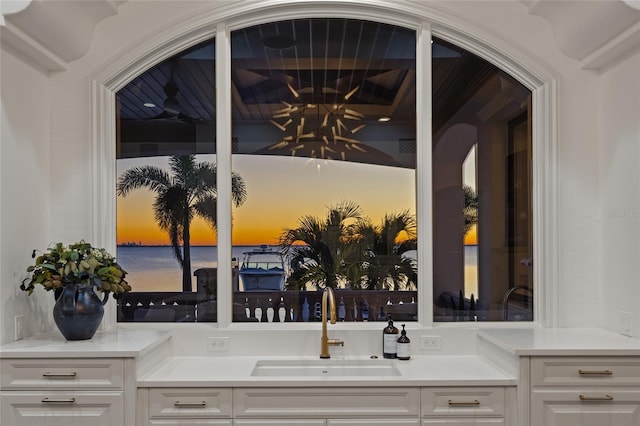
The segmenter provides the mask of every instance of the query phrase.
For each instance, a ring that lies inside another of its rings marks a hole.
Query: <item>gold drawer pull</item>
[[[450,406],[476,406],[480,405],[480,402],[478,400],[470,401],[462,401],[458,402],[450,400],[448,402],[449,407]]]
[[[614,396],[606,395],[603,397],[587,397],[583,395],[579,395],[579,399],[582,401],[611,401],[615,398],[612,397]]]
[[[613,372],[609,370],[592,371],[586,370],[580,370],[578,371],[580,375],[596,375],[609,376],[613,374]]]
[[[50,378],[73,378],[77,376],[76,372],[64,373],[46,372],[42,374],[43,377]]]
[[[42,399],[41,403],[58,403],[71,404],[75,403],[75,398],[71,397],[73,398],[46,398]]]
[[[177,401],[174,403],[174,407],[181,408],[203,408],[207,405],[205,401],[203,401],[199,403],[188,403]]]

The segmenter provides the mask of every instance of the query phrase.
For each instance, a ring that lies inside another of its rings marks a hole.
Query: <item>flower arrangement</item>
[[[36,258],[36,251],[32,252],[32,257],[36,259],[35,264],[28,267],[27,272],[31,273],[31,277],[24,280],[20,286],[21,290],[28,291],[31,295],[37,284],[41,284],[46,291],[58,290],[68,284],[76,284],[83,283],[89,287],[95,286],[100,291],[104,293],[113,293],[113,297],[117,299],[132,289],[125,279],[126,271],[119,266],[115,258],[102,248],[95,248],[83,240],[79,242],[66,246],[62,243],[58,243]]]

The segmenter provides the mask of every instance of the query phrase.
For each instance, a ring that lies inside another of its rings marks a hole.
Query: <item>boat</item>
[[[244,291],[280,291],[284,290],[285,278],[285,263],[283,254],[279,251],[265,245],[261,245],[260,248],[249,251],[243,253],[243,260],[239,270],[239,275],[242,282],[242,287]]]

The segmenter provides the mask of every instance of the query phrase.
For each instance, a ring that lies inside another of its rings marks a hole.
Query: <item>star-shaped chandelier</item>
[[[292,156],[301,156],[315,158],[348,160],[350,152],[358,151],[362,153],[367,152],[367,148],[354,136],[367,125],[360,123],[366,115],[346,107],[349,100],[361,87],[357,86],[344,95],[342,103],[331,104],[317,103],[290,103],[282,101],[284,108],[274,111],[270,123],[283,132],[282,140],[266,148],[270,150],[288,150]],[[296,99],[300,99],[300,93],[288,82],[287,87]]]

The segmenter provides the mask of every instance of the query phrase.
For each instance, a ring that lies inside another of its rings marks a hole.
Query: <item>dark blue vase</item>
[[[53,317],[56,324],[60,331],[67,340],[84,340],[91,339],[97,330],[104,315],[104,310],[103,306],[106,302],[109,294],[105,292],[102,302],[92,288],[83,283],[76,284],[66,284],[61,290],[57,297],[53,310]]]

